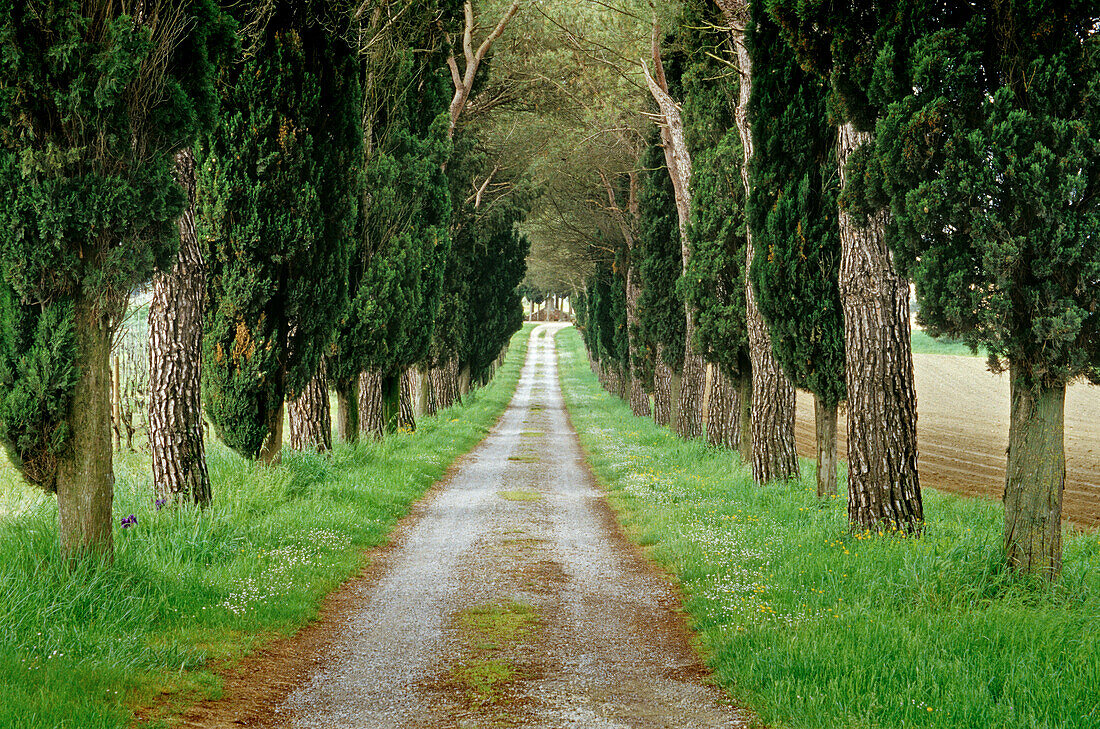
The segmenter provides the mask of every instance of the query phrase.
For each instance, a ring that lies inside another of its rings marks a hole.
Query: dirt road
[[[918,400],[918,441],[921,485],[943,490],[998,499],[1002,498],[1008,430],[1009,390],[1007,376],[992,375],[987,369],[983,358],[948,355],[915,354],[914,361]],[[1068,389],[1066,408],[1066,430],[1067,475],[1063,517],[1076,525],[1091,528],[1100,528],[1100,387],[1076,383]],[[814,420],[812,399],[808,394],[799,392],[796,433],[800,456],[814,458]],[[846,423],[839,425],[841,458],[846,450]]]
[[[552,336],[561,326],[552,324],[535,328],[516,394],[497,427],[403,523],[393,547],[380,555],[364,576],[341,589],[312,628],[252,661],[227,687],[227,700],[209,703],[187,719],[190,726],[351,727],[358,729],[516,727],[607,729],[626,727],[712,728],[748,726],[746,718],[710,686],[679,611],[678,594],[622,535],[585,465],[561,401]]]

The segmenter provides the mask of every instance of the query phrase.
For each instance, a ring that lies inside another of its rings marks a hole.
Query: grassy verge
[[[526,350],[531,324],[516,335],[505,365],[490,386],[468,397],[464,404],[419,422],[418,431],[352,447],[339,445],[331,457],[285,452],[283,465],[270,469],[245,461],[212,442],[208,456],[216,503],[208,510],[154,510],[147,458],[127,455],[117,461],[116,518],[136,514],[137,526],[117,530],[114,565],[88,563],[71,572],[59,559],[54,499],[19,487],[9,466],[0,469],[0,726],[12,729],[24,727],[106,728],[131,726],[134,709],[155,702],[171,707],[219,693],[217,672],[272,636],[291,634],[314,617],[321,600],[362,564],[364,548],[383,544],[393,526],[458,457],[477,444],[500,415],[514,391]]]
[[[911,334],[911,345],[913,353],[926,354],[941,354],[986,357],[985,351],[972,352],[968,346],[962,342],[944,337],[934,338],[927,334],[923,329],[913,328]]]
[[[681,581],[689,614],[720,683],[772,728],[937,727],[945,729],[1004,727],[1100,727],[1100,540],[1096,534],[1066,535],[1064,576],[1057,586],[1045,587],[1019,580],[1002,569],[1000,504],[925,490],[927,534],[919,539],[848,533],[844,497],[817,502],[810,464],[803,462],[803,481],[757,488],[734,454],[681,440],[646,419],[632,417],[626,404],[604,393],[588,369],[576,331],[566,330],[557,337],[566,401],[586,452],[628,532]]]

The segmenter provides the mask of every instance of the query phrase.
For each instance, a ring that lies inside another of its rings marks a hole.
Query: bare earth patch
[[[1002,499],[1008,430],[1009,392],[1007,376],[990,374],[983,358],[948,355],[914,354],[914,362],[917,391],[919,468],[922,485],[965,495]],[[1067,469],[1062,519],[1075,525],[1093,529],[1100,527],[1100,418],[1100,387],[1075,383],[1067,392],[1065,434]],[[814,458],[814,414],[812,397],[799,391],[796,430],[799,455]],[[842,416],[838,428],[838,450],[842,460],[846,451],[846,421]]]

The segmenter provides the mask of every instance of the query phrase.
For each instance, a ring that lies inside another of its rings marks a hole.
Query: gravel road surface
[[[725,701],[721,692],[709,684],[684,623],[675,589],[623,537],[588,470],[562,404],[552,337],[561,324],[535,328],[516,394],[500,422],[477,449],[461,461],[444,484],[418,506],[393,546],[372,569],[378,577],[356,583],[350,609],[343,610],[309,677],[289,693],[271,725],[296,728],[525,727],[608,729],[623,727],[675,727],[679,729],[748,726],[751,718]]]

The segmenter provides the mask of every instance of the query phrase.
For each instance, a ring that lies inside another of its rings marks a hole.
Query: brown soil
[[[1005,452],[1007,447],[1009,396],[1007,377],[990,374],[981,357],[916,354],[914,359],[918,401],[918,438],[920,479],[923,486],[966,495],[1001,499],[1004,487]],[[1076,383],[1068,389],[1066,408],[1065,439],[1067,462],[1067,475],[1062,518],[1075,526],[1091,529],[1100,528],[1100,388]],[[796,435],[800,456],[814,458],[814,421],[812,396],[799,392]],[[842,415],[838,430],[838,449],[842,459],[846,449],[846,423]]]

